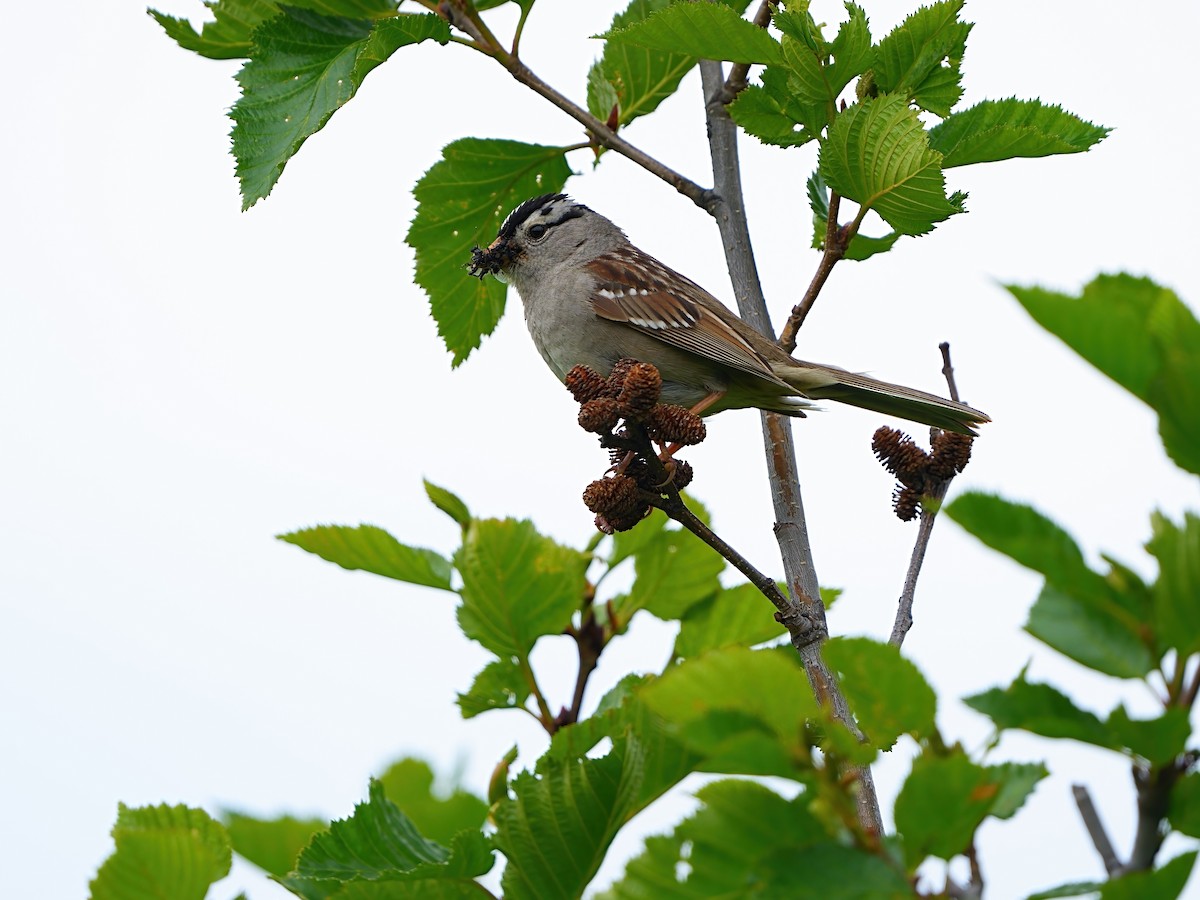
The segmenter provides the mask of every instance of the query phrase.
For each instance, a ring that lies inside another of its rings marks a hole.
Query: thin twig
[[[1107,874],[1112,876],[1123,868],[1096,809],[1087,786],[1075,783],[1072,787],[1073,797],[1087,831],[1101,859]]]
[[[817,269],[800,302],[795,306],[786,323],[779,340],[780,344],[786,352],[791,353],[795,350],[798,332],[837,262],[843,258],[849,242],[848,238],[843,242],[838,221],[841,196],[835,191],[831,191],[828,208],[826,234],[823,254]]]
[[[928,546],[936,517],[936,509],[944,495],[946,482],[935,497],[936,503],[927,508],[923,505],[919,524],[918,533],[913,549],[889,642],[896,647],[900,647],[913,624],[912,611],[915,598],[916,585]]]
[[[940,342],[939,347],[943,360],[943,367],[941,371],[947,382],[950,399],[960,403],[960,399],[954,376],[954,369],[951,362],[950,353],[950,344],[947,342]]]
[[[721,63],[702,59],[700,65],[714,177],[714,197],[710,210],[720,229],[728,266],[741,317],[769,338],[774,336],[758,276],[742,198],[736,128],[720,98],[725,83]],[[813,561],[800,490],[794,443],[789,422],[775,413],[761,414],[767,465],[776,520],[775,531],[792,600],[792,615],[818,635],[827,634],[826,620]],[[815,695],[856,737],[862,737],[838,683],[823,660],[819,640],[796,647]],[[868,766],[853,766],[847,770],[857,783],[856,802],[859,822],[867,839],[876,842],[884,831],[872,774]]]

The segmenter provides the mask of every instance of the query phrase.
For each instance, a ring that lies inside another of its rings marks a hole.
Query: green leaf
[[[454,836],[463,830],[479,831],[485,823],[488,808],[484,800],[460,788],[455,788],[447,794],[435,793],[433,789],[434,773],[428,764],[421,760],[406,758],[393,763],[379,778],[385,794],[413,823],[421,834],[444,845],[450,844]]]
[[[786,628],[776,620],[769,602],[752,584],[745,584],[732,588],[723,588],[715,596],[692,607],[685,614],[675,644],[675,655],[682,657],[696,657],[709,650],[735,646],[751,646],[773,640],[787,633]],[[786,594],[786,586],[781,584],[781,588]]]
[[[1011,762],[987,767],[991,779],[1000,786],[988,815],[1000,819],[1011,818],[1020,808],[1042,778],[1048,777],[1049,772],[1043,764],[1025,764]]]
[[[1092,713],[1079,709],[1069,697],[1050,685],[1026,681],[1023,674],[1005,689],[996,688],[965,698],[964,702],[973,709],[990,717],[998,730],[1021,729],[1047,737],[1072,739],[1110,749],[1118,749],[1119,744],[1106,726]]]
[[[602,758],[577,761],[544,760],[537,774],[522,772],[512,782],[513,798],[502,801],[493,808],[493,820],[496,826],[495,843],[508,860],[502,879],[503,893],[507,900],[578,898],[595,874],[615,834],[633,815],[642,777],[644,755],[635,740],[615,741],[611,752]]]
[[[874,74],[876,85],[881,92],[901,94],[903,98],[914,100],[919,107],[942,117],[946,117],[962,95],[960,67],[971,24],[957,21],[964,0],[943,0],[913,12],[877,45]]]
[[[325,830],[330,826],[327,821],[319,819],[301,819],[288,815],[270,819],[257,818],[234,811],[225,811],[222,815],[234,852],[270,874],[279,877],[284,876],[294,868],[297,859],[314,834]]]
[[[586,556],[539,534],[530,521],[492,520],[473,520],[454,561],[463,581],[458,621],[465,634],[502,658],[527,655],[536,640],[543,635],[563,633],[584,597]]]
[[[897,647],[863,638],[838,638],[825,642],[823,655],[832,668],[838,672],[841,686],[862,730],[870,741],[881,749],[889,749],[901,734],[910,734],[918,739],[933,735],[935,727],[936,694],[914,664],[902,657]]]
[[[528,682],[517,660],[510,657],[493,661],[477,674],[468,692],[457,694],[457,702],[464,718],[471,718],[487,711],[499,709],[514,709],[523,707],[531,692]]]
[[[1065,897],[1075,897],[1098,892],[1105,882],[1072,882],[1044,891],[1040,891],[1027,897],[1026,900],[1054,900]]]
[[[174,900],[203,900],[211,884],[228,875],[231,864],[231,849],[225,829],[202,810],[187,807],[165,805],[130,808],[120,803],[116,823],[111,831],[117,849],[102,864],[90,885],[90,900],[139,900],[162,897]]]
[[[451,590],[451,563],[433,550],[412,547],[402,544],[386,531],[371,525],[350,526],[324,525],[276,536],[282,540],[350,570],[358,569],[404,582]]]
[[[1045,576],[1048,581],[1031,612],[1027,629],[1036,637],[1070,657],[1097,670],[1118,677],[1141,677],[1154,663],[1148,647],[1144,611],[1116,592],[1108,580],[1088,567],[1077,544],[1065,530],[1029,506],[1010,502],[990,495],[972,492],[960,496],[945,508],[945,513],[984,543]]]
[[[1200,837],[1200,772],[1193,771],[1179,780],[1170,794],[1170,804],[1168,816],[1171,826],[1176,830],[1190,837]]]
[[[1167,453],[1178,466],[1200,475],[1200,419],[1194,412],[1200,405],[1200,323],[1174,292],[1147,279],[1121,274],[1100,276],[1085,286],[1079,298],[1035,288],[1005,286],[1037,322],[1095,367],[1152,407],[1160,416],[1159,429]]]
[[[635,558],[636,577],[629,593],[613,602],[619,622],[628,622],[635,612],[644,609],[663,620],[679,619],[698,604],[715,596],[720,589],[718,577],[725,567],[725,560],[714,550],[690,532],[681,528],[657,529],[651,524],[651,539],[641,543]],[[648,524],[644,522],[635,527],[634,532]]]
[[[721,3],[675,3],[654,13],[644,20],[632,23],[603,35],[608,41],[615,39],[634,46],[688,55],[692,57],[747,63],[782,63],[780,45],[766,31],[743,18],[733,9]]]
[[[442,158],[423,175],[413,190],[418,209],[405,239],[416,253],[416,282],[426,291],[439,333],[453,356],[453,366],[459,365],[496,326],[504,309],[505,285],[493,278],[478,279],[469,275],[466,269],[472,247],[491,243],[508,213],[528,197],[560,190],[571,173],[562,147],[550,147],[513,141],[464,138],[443,147]]]
[[[852,106],[837,116],[820,151],[819,171],[830,188],[866,208],[875,210],[894,230],[902,234],[916,235],[930,232],[936,224],[962,209],[946,197],[940,155],[929,148],[926,133],[916,113],[900,95],[885,95]]]
[[[728,108],[733,121],[746,132],[766,144],[783,147],[800,146],[814,139],[818,135],[804,126],[804,122],[813,118],[811,112],[796,109],[797,105],[787,98],[779,99],[776,92],[764,86],[748,85]],[[780,75],[785,81],[787,75]]]
[[[1085,151],[1105,138],[1110,129],[1087,122],[1055,105],[1046,105],[1037,100],[1021,100],[1011,98],[1003,100],[986,100],[950,116],[929,131],[930,146],[943,155],[943,168],[1016,158],[1034,158]]]
[[[810,205],[813,212],[813,248],[824,251],[825,246],[829,213],[829,202],[828,189],[818,169],[811,175],[807,183],[807,189]],[[844,258],[848,260],[863,261],[878,253],[889,251],[901,235],[894,231],[882,237],[871,237],[857,232],[847,248]]]
[[[301,854],[294,873],[278,881],[301,896],[310,896],[330,883],[343,884],[361,881],[399,883],[414,883],[430,881],[462,882],[477,890],[473,879],[489,871],[495,861],[487,839],[481,832],[464,831],[455,836],[449,849],[422,836],[411,821],[385,796],[383,783],[373,779],[370,785],[368,802],[358,804],[351,818],[335,821],[326,832],[316,835]]]
[[[213,20],[204,23],[199,34],[188,20],[149,9],[148,13],[180,47],[211,59],[230,59],[248,57],[251,50],[251,33],[257,25],[279,13],[279,5],[273,0],[218,0],[205,4],[212,12]]]
[[[376,22],[324,15],[287,6],[282,14],[254,29],[251,57],[236,76],[243,93],[229,114],[235,123],[231,136],[245,210],[269,194],[287,163],[307,138],[321,129],[338,108],[353,97],[366,75],[402,46],[432,39],[444,44],[450,40],[449,25],[434,14],[402,15]]]
[[[904,856],[910,872],[929,855],[948,860],[968,849],[977,828],[997,800],[999,785],[988,770],[970,761],[962,751],[956,750],[943,757],[927,752],[917,757],[896,801],[894,815],[897,831],[904,839]]]
[[[1129,752],[1154,764],[1166,764],[1182,753],[1191,734],[1188,711],[1177,707],[1166,710],[1162,715],[1149,719],[1131,719],[1122,705],[1118,705],[1109,716],[1104,724],[1119,745],[1127,748]]]
[[[1200,650],[1200,517],[1186,512],[1182,528],[1158,512],[1152,516],[1153,536],[1146,548],[1159,562],[1159,576],[1153,587],[1156,632],[1162,645],[1175,649],[1182,655],[1190,655]]]
[[[1176,900],[1182,893],[1194,866],[1197,852],[1193,851],[1176,857],[1153,871],[1134,872],[1108,882],[1103,885],[1100,892],[1100,900]]]
[[[447,489],[434,484],[424,479],[424,486],[428,497],[435,506],[449,516],[464,529],[470,524],[471,516],[468,507],[457,495]]]
[[[652,14],[665,8],[672,0],[631,0],[629,6],[613,18],[602,56],[589,70],[587,95],[589,111],[601,121],[607,121],[614,106],[618,107],[618,125],[626,125],[638,117],[654,111],[660,103],[677,90],[682,79],[696,63],[696,58],[687,54],[647,49],[610,35],[647,19]]]
[[[849,82],[870,68],[874,55],[868,23],[864,10],[853,3],[845,3],[850,18],[840,26],[836,39],[830,44],[825,43],[807,10],[796,10],[776,19],[785,32],[781,44],[784,63],[793,75],[788,84],[801,101],[820,105],[825,110],[823,126],[832,121],[836,111],[836,101]]]

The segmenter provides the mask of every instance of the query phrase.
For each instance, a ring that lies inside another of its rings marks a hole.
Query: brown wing
[[[733,315],[701,287],[631,246],[617,249],[590,262],[586,266],[598,279],[591,298],[593,310],[602,318],[626,324],[662,341],[729,367],[782,384],[767,362],[725,319],[717,310]]]

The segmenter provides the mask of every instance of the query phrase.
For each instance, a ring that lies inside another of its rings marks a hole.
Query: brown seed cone
[[[606,378],[587,366],[577,365],[568,372],[564,381],[565,385],[576,401],[581,404],[605,395],[608,386]]]
[[[929,471],[934,477],[944,480],[948,480],[964,470],[970,459],[973,439],[969,436],[951,432],[941,432],[932,440],[932,451]]]
[[[917,445],[909,436],[900,431],[885,426],[879,428],[875,433],[872,440],[872,450],[887,470],[896,476],[899,481],[908,486],[919,485],[924,481],[930,457],[928,453]]]
[[[639,362],[631,366],[625,377],[621,392],[617,399],[632,413],[645,413],[657,404],[663,382],[657,368],[651,364]]]
[[[578,417],[579,426],[587,431],[598,434],[609,434],[621,418],[621,407],[614,398],[600,397],[585,402],[581,405]]]
[[[893,506],[896,516],[903,521],[910,521],[916,517],[920,509],[920,503],[921,495],[919,491],[911,487],[905,487],[897,486],[893,495]]]
[[[692,482],[694,475],[693,467],[686,460],[675,460],[675,469],[673,475],[673,481],[676,489],[681,490],[685,488]]]
[[[652,410],[647,421],[647,432],[650,438],[661,443],[676,443],[689,446],[702,442],[706,436],[706,425],[700,417],[684,407],[662,403]]]
[[[583,494],[583,499],[586,506],[597,515],[596,522],[598,528],[606,533],[628,530],[645,516],[650,506],[643,497],[635,479],[627,475],[616,475],[594,481],[588,485]]]
[[[633,367],[638,364],[638,360],[631,358],[621,358],[613,367],[607,379],[607,384],[604,396],[615,398],[621,393],[627,376]]]

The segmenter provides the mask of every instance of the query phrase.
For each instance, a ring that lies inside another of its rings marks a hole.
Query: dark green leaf
[[[919,739],[930,736],[934,730],[936,707],[936,695],[914,664],[902,657],[897,647],[863,638],[836,638],[825,643],[823,653],[830,666],[840,675],[840,683],[852,710],[867,738],[881,749],[889,749],[901,734],[910,734]]]
[[[857,104],[838,114],[821,149],[818,168],[831,189],[878,213],[897,233],[913,235],[928,233],[939,222],[962,210],[946,197],[940,155],[929,148],[926,133],[916,113],[900,95],[886,95]]]
[[[675,655],[682,657],[695,657],[709,650],[735,646],[751,646],[775,639],[786,634],[786,628],[774,618],[773,609],[768,600],[753,585],[744,584],[737,587],[721,589],[715,596],[690,608],[684,617],[675,644]],[[780,585],[781,589],[786,593],[786,585]]]
[[[212,12],[213,20],[204,23],[199,34],[186,19],[170,16],[153,9],[147,11],[163,28],[167,35],[184,49],[212,59],[243,58],[249,56],[251,48],[250,34],[258,24],[278,14],[279,8],[275,0],[217,0],[206,5]]]
[[[1159,576],[1153,587],[1156,631],[1162,646],[1176,649],[1181,655],[1190,655],[1200,650],[1200,517],[1187,512],[1182,528],[1158,512],[1152,518],[1153,536],[1146,548],[1159,562]],[[1200,415],[1200,406],[1195,413]]]
[[[1006,286],[1035,320],[1099,370],[1152,407],[1160,416],[1160,432],[1166,451],[1178,466],[1200,475],[1200,417],[1194,414],[1200,406],[1200,323],[1174,292],[1147,279],[1123,275],[1099,275],[1076,297],[1033,288]]]
[[[818,134],[805,128],[802,120],[796,116],[804,116],[805,120],[811,117],[808,112],[789,112],[794,106],[785,99],[782,103],[772,91],[763,86],[750,85],[739,93],[736,99],[729,107],[729,112],[735,123],[747,133],[764,143],[781,147],[800,146],[814,139]]]
[[[518,662],[511,657],[492,661],[477,675],[468,691],[457,695],[457,702],[464,718],[471,718],[487,711],[498,709],[515,709],[523,706],[532,691]]]
[[[781,44],[784,63],[793,75],[788,84],[802,102],[819,104],[825,111],[824,124],[831,122],[836,112],[836,101],[849,82],[870,68],[874,56],[866,13],[854,3],[845,3],[850,18],[841,25],[834,41],[829,45],[822,39],[807,10],[797,11],[777,21],[783,29],[789,20],[802,32],[798,35],[795,29],[786,30]]]
[[[469,882],[490,870],[494,859],[487,840],[480,832],[463,831],[453,839],[450,849],[421,835],[412,822],[385,796],[383,784],[372,779],[368,802],[358,804],[351,818],[335,821],[326,832],[316,835],[300,856],[294,873],[279,881],[297,893],[330,882],[343,883],[369,881],[404,883],[447,880]]]
[[[813,248],[823,251],[825,247],[829,212],[829,202],[828,189],[818,169],[808,178],[807,187],[810,206],[813,212]],[[844,258],[853,261],[863,261],[878,253],[889,251],[901,235],[894,231],[882,237],[873,237],[856,233],[846,250]]]
[[[455,835],[464,830],[478,831],[483,827],[487,814],[487,805],[483,800],[457,787],[445,795],[433,792],[434,773],[428,764],[420,760],[408,758],[393,763],[379,778],[385,794],[412,822],[421,834],[444,845],[449,845]]]
[[[104,861],[90,885],[90,900],[141,900],[161,897],[173,900],[203,900],[211,884],[228,874],[231,864],[230,842],[224,828],[201,810],[187,807],[162,805],[133,808],[120,804],[116,823],[112,831],[116,850]]]
[[[1104,724],[1117,743],[1136,755],[1154,764],[1166,764],[1183,752],[1191,732],[1188,711],[1177,707],[1166,710],[1162,715],[1149,719],[1132,720],[1122,705],[1118,705],[1109,716]]]
[[[1017,812],[1034,789],[1039,781],[1050,774],[1043,764],[1025,764],[1010,762],[987,767],[991,780],[999,785],[999,790],[988,814],[999,819],[1008,819]]]
[[[656,12],[647,18],[603,35],[607,40],[617,40],[635,46],[687,55],[692,57],[748,63],[778,63],[782,61],[780,46],[766,31],[743,18],[733,9],[721,3],[676,3]]]
[[[455,560],[463,582],[458,620],[465,634],[502,658],[527,655],[536,640],[543,635],[561,634],[584,599],[586,556],[539,534],[529,520],[473,520]]]
[[[1193,851],[1176,857],[1153,871],[1134,872],[1108,882],[1100,889],[1100,900],[1176,900],[1182,893],[1194,866],[1197,852]]]
[[[1044,105],[1038,100],[1021,100],[1012,98],[998,101],[986,100],[950,116],[929,131],[930,146],[943,155],[943,168],[1015,158],[1032,158],[1085,151],[1103,139],[1111,130],[1085,121],[1055,105]]]
[[[914,760],[912,769],[896,801],[894,815],[897,831],[904,839],[904,854],[910,872],[929,855],[948,860],[968,849],[977,828],[997,800],[999,785],[988,770],[971,762],[962,751],[954,751],[944,757],[925,753]]]
[[[638,117],[654,111],[662,101],[676,91],[683,77],[696,64],[696,58],[687,54],[649,49],[631,44],[619,37],[610,37],[605,43],[603,55],[592,67],[588,76],[588,107],[590,112],[602,121],[607,121],[614,106],[618,108],[618,125],[626,125]],[[655,12],[665,8],[672,0],[631,0],[629,6],[614,17],[609,31],[610,35],[643,21]]]
[[[1200,772],[1193,771],[1179,780],[1170,794],[1170,805],[1168,817],[1171,825],[1174,829],[1190,837],[1200,837]]]
[[[504,309],[505,286],[494,278],[476,279],[465,270],[473,247],[491,243],[509,211],[529,197],[560,190],[571,173],[563,149],[513,141],[464,138],[445,146],[442,159],[423,175],[414,189],[418,210],[405,239],[416,253],[416,282],[427,292],[438,330],[453,357],[453,365],[458,366],[496,326]]]
[[[506,900],[565,900],[578,898],[597,871],[614,836],[634,813],[643,773],[644,754],[634,739],[615,742],[609,754],[601,758],[576,761],[545,760],[537,775],[521,772],[511,784],[514,796],[494,806],[495,843],[508,860],[502,880]]]
[[[245,210],[269,194],[286,164],[307,138],[321,129],[337,109],[353,97],[366,75],[400,47],[430,39],[446,44],[450,38],[449,25],[434,14],[402,15],[381,20],[374,24],[367,20],[323,15],[287,6],[281,15],[265,22],[254,30],[251,57],[236,76],[243,92],[230,114],[235,123],[231,134]]]
[[[1072,882],[1044,891],[1040,891],[1027,897],[1026,900],[1056,900],[1056,898],[1071,897],[1094,894],[1103,886],[1104,882]]]
[[[964,0],[941,0],[911,14],[877,45],[874,71],[876,84],[881,92],[901,94],[903,98],[912,99],[922,108],[940,116],[946,117],[961,96],[960,67],[971,25],[957,20]]]
[[[468,507],[457,495],[450,491],[425,480],[424,484],[427,495],[434,505],[449,516],[464,529],[470,524],[471,516]]]
[[[718,577],[725,567],[725,561],[718,553],[691,533],[681,528],[655,529],[654,525],[643,521],[633,531],[650,525],[652,539],[640,544],[635,560],[636,577],[629,594],[614,603],[619,620],[626,623],[638,609],[645,609],[660,619],[680,619],[692,607],[715,596],[720,589]]]
[[[967,705],[992,719],[998,730],[1011,729],[1023,729],[1046,737],[1072,739],[1110,749],[1118,749],[1119,743],[1095,714],[1080,709],[1064,694],[1048,684],[1028,682],[1022,675],[1005,689],[994,688],[964,699]]]
[[[433,550],[411,547],[400,543],[385,530],[371,525],[349,526],[328,525],[315,527],[277,536],[282,540],[348,569],[358,569],[402,581],[451,591],[451,563]]]
[[[1131,619],[1113,602],[1098,602],[1065,593],[1048,584],[1043,587],[1031,611],[1026,629],[1030,634],[1067,656],[1097,671],[1117,677],[1139,678],[1152,668],[1154,659],[1141,634],[1148,628]]]
[[[285,875],[293,869],[300,853],[315,833],[326,830],[330,825],[327,821],[319,819],[300,819],[289,815],[270,819],[262,819],[227,810],[222,815],[234,852],[270,874],[279,877]]]

